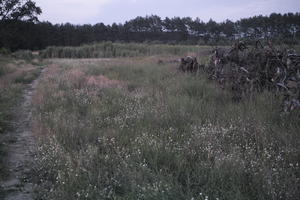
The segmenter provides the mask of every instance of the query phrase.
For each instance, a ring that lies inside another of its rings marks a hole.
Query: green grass
[[[299,112],[288,115],[281,114],[280,99],[268,91],[246,99],[239,103],[232,102],[230,93],[219,88],[202,74],[194,75],[183,74],[176,71],[176,64],[157,65],[156,58],[124,58],[107,61],[67,60],[54,60],[54,65],[60,65],[59,69],[41,82],[36,95],[35,112],[35,120],[39,125],[36,131],[42,136],[36,170],[38,185],[38,197],[42,199],[191,199],[257,199],[296,199],[299,195]],[[96,81],[100,75],[119,82],[115,85],[103,87],[103,82],[91,84],[87,81],[94,77]]]
[[[0,133],[2,133],[9,128],[9,122],[10,122],[12,118],[12,114],[10,109],[16,105],[18,100],[21,96],[21,93],[22,87],[18,85],[16,85],[6,88],[0,90],[1,97],[0,98],[0,111],[1,109],[0,116]]]
[[[5,169],[6,171],[5,165],[3,162],[3,158],[6,156],[4,146],[2,142],[7,140],[2,138],[7,137],[3,134],[11,129],[12,131],[11,121],[13,120],[14,116],[13,111],[12,113],[12,108],[17,105],[18,100],[21,98],[22,91],[22,87],[18,85],[14,85],[3,89],[0,89],[0,143],[0,176],[1,178],[5,177]]]

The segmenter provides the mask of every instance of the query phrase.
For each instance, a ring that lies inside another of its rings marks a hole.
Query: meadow
[[[201,71],[194,75],[181,73],[177,70],[178,63],[169,62],[195,51],[201,63],[205,63],[208,47],[191,49],[187,47],[168,53],[170,47],[154,47],[122,53],[131,46],[125,48],[117,47],[100,53],[92,59],[50,59],[47,70],[42,76],[33,100],[34,110],[33,130],[39,139],[39,146],[35,169],[37,199],[71,200],[76,199],[186,199],[190,200],[225,199],[231,200],[256,199],[264,200],[283,199],[297,200],[299,196],[299,162],[300,158],[299,145],[299,134],[300,126],[298,113],[282,113],[281,100],[274,94],[266,91],[246,98],[239,102],[233,102],[230,92],[221,89],[215,82],[209,81]],[[70,58],[79,58],[74,54],[81,48],[49,48],[40,54],[45,58],[63,57]],[[150,52],[150,48],[161,49],[161,53],[157,50]]]

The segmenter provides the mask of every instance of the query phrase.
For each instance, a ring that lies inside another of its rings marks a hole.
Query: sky
[[[168,17],[191,17],[194,19],[197,17],[206,22],[210,19],[220,22],[229,19],[235,21],[240,19],[257,15],[268,15],[274,12],[279,13],[296,12],[300,12],[300,0],[34,0],[39,7],[41,7],[43,12],[41,16],[39,17],[40,21],[49,21],[53,23],[64,23],[68,22],[74,24],[90,24],[103,23],[105,24],[120,23],[133,19],[138,16],[157,15],[163,18]]]

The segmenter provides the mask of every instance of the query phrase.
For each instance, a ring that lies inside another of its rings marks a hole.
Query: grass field
[[[299,162],[300,158],[299,147],[299,132],[300,128],[299,117],[295,114],[281,114],[280,98],[271,93],[265,92],[237,103],[232,102],[230,94],[208,80],[201,72],[196,75],[182,74],[177,71],[177,64],[166,62],[187,54],[187,50],[175,56],[164,54],[155,56],[147,55],[131,58],[91,59],[52,59],[38,87],[34,100],[35,109],[33,129],[40,138],[39,154],[36,159],[37,189],[38,199],[55,199],[59,200],[90,199],[187,199],[195,200],[214,199],[242,200],[247,199],[287,199],[296,200],[299,196]],[[163,60],[165,64],[158,64],[157,60]],[[205,58],[200,62],[205,62]]]

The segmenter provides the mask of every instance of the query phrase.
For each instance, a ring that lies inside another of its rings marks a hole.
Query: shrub
[[[3,47],[1,48],[0,49],[0,55],[9,55],[11,53],[9,49]]]
[[[27,50],[20,50],[18,51],[14,53],[13,52],[13,56],[17,59],[22,59],[28,61],[32,60],[34,57],[31,51]]]

